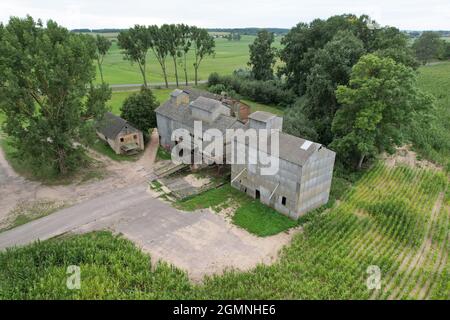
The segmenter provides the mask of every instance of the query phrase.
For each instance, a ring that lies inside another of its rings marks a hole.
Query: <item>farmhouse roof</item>
[[[120,133],[129,134],[127,133],[139,132],[139,130],[132,126],[129,122],[122,118],[111,113],[112,112],[106,112],[102,120],[97,123],[96,128],[98,132],[102,134],[106,137],[110,139],[115,139]]]
[[[327,149],[320,144],[298,137],[283,132],[279,132],[279,140],[278,144],[279,148],[278,154],[278,158],[285,160],[298,165],[302,166],[306,163],[316,150],[323,148],[331,152],[333,151]],[[269,154],[273,154],[272,143],[271,135],[267,140],[267,150]],[[245,127],[245,129],[249,128],[248,123]],[[246,140],[247,146],[250,140]],[[258,147],[259,149],[259,142]]]
[[[222,104],[220,101],[202,96],[199,96],[199,97],[190,103],[190,105],[199,109],[210,112],[213,112],[222,106]]]
[[[188,104],[176,106],[174,102],[169,99],[158,107],[155,111],[156,113],[178,122],[186,126],[188,130],[193,130],[195,118],[192,115],[190,107]],[[220,96],[208,92],[191,89],[187,89],[183,91],[188,93],[191,102],[194,106],[210,112],[214,111],[214,109],[220,107],[221,103],[219,100]],[[243,123],[234,117],[226,115],[220,114],[213,122],[202,122],[202,127],[203,131],[213,128],[219,129],[223,134],[229,128],[240,128],[245,127]]]
[[[188,93],[183,90],[177,89],[176,89],[172,91],[170,95],[172,97],[176,97],[183,93]]]

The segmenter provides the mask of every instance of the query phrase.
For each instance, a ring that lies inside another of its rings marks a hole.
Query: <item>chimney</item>
[[[259,129],[268,129],[266,130],[277,129],[281,131],[282,131],[282,128],[283,118],[275,115],[271,113],[262,111],[256,111],[248,116],[250,122],[249,124],[250,128]]]
[[[171,103],[178,107],[181,105],[188,105],[189,103],[189,96],[188,92],[178,89],[176,89],[170,93],[170,99]]]

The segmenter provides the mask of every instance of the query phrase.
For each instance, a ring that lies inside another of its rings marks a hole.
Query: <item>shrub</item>
[[[245,71],[240,70],[231,75],[221,76],[216,73],[210,74],[208,81],[209,89],[211,92],[218,93],[225,90],[230,96],[233,91],[242,96],[244,96],[256,102],[267,104],[287,106],[294,102],[296,96],[291,90],[287,90],[280,80],[274,80],[262,81],[251,79]]]
[[[147,88],[142,87],[140,93],[135,93],[129,96],[124,102],[121,108],[121,117],[125,119],[134,125],[139,129],[146,135],[148,134],[150,129],[156,127],[156,116],[154,111],[158,104],[151,90]]]
[[[214,86],[220,83],[220,75],[216,72],[214,72],[210,74],[208,78],[208,85],[209,87]]]

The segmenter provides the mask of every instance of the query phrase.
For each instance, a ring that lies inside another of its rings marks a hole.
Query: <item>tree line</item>
[[[162,70],[165,86],[168,87],[167,65],[170,58],[174,67],[175,73],[176,85],[179,86],[179,81],[178,64],[183,69],[185,84],[188,85],[187,60],[188,53],[192,50],[194,58],[194,64],[193,62],[195,83],[197,86],[198,80],[198,70],[204,58],[214,54],[215,42],[213,37],[209,35],[208,30],[182,24],[165,24],[160,27],[156,25],[146,26],[140,25],[136,25],[132,28],[120,32],[118,36],[118,44],[121,49],[125,59],[138,64],[143,80],[144,86],[148,87],[146,74],[147,60],[147,52],[152,51]]]
[[[433,104],[432,98],[419,90],[416,81],[416,70],[420,63],[416,60],[417,49],[410,47],[408,35],[393,27],[381,27],[367,15],[358,16],[349,14],[330,17],[326,20],[317,19],[308,24],[300,22],[281,39],[282,49],[277,51],[273,46],[274,39],[273,34],[265,30],[260,31],[250,48],[249,73],[241,70],[235,72],[233,76],[220,76],[214,73],[209,78],[212,89],[229,90],[261,102],[282,105],[286,107],[284,119],[284,130],[291,134],[316,141],[328,146],[337,152],[338,160],[347,166],[361,168],[364,163],[385,151],[390,152],[407,140],[409,127],[421,115],[426,114]],[[274,73],[276,59],[280,60],[279,66]]]

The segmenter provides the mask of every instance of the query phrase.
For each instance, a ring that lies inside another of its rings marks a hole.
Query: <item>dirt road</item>
[[[107,157],[90,150],[90,156],[104,164],[105,177],[99,180],[97,179],[79,183],[76,182],[69,185],[48,186],[40,183],[28,180],[16,174],[9,164],[6,160],[2,149],[0,147],[0,229],[7,226],[11,219],[12,210],[20,204],[25,202],[30,203],[41,201],[52,201],[64,203],[66,205],[72,205],[98,196],[110,191],[120,188],[137,184],[146,181],[146,176],[151,172],[153,163],[155,159],[158,146],[158,137],[157,132],[154,132],[150,141],[141,157],[135,162],[124,161],[120,162],[114,161]]]
[[[254,236],[228,222],[222,217],[207,210],[196,212],[182,212],[159,200],[154,198],[148,193],[146,183],[135,186],[122,188],[78,204],[0,234],[0,251],[8,247],[25,245],[37,240],[43,240],[70,232],[81,233],[96,230],[109,230],[121,234],[134,242],[145,252],[150,253],[153,262],[161,259],[187,271],[191,279],[195,281],[201,280],[204,275],[219,273],[228,268],[247,270],[254,267],[259,263],[272,263],[277,257],[278,251],[286,244],[290,242],[291,238],[298,230],[293,230],[289,233],[283,233],[270,237],[262,238]]]
[[[196,212],[182,212],[153,197],[149,191],[145,176],[152,166],[158,145],[157,137],[154,133],[150,144],[140,159],[136,162],[117,163],[109,160],[100,155],[94,155],[98,159],[105,162],[110,175],[105,179],[80,185],[49,187],[23,179],[15,174],[0,154],[0,213],[5,215],[11,207],[28,198],[39,199],[43,197],[63,199],[73,201],[73,205],[47,216],[10,230],[0,233],[0,250],[10,247],[24,245],[38,240],[43,240],[67,233],[80,233],[98,230],[109,230],[123,235],[152,256],[152,263],[160,259],[187,271],[191,280],[198,281],[205,275],[220,273],[227,268],[242,270],[251,269],[259,263],[272,263],[277,257],[279,250],[289,242],[298,229],[265,238],[257,237],[233,225],[223,217],[207,210]]]

